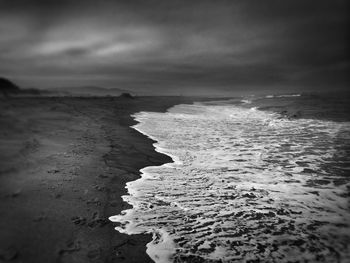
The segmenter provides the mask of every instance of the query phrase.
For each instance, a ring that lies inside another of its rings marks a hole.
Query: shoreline
[[[163,112],[174,105],[182,103],[191,103],[198,98],[172,97],[141,97],[129,99],[115,97],[95,98],[9,98],[0,100],[1,114],[0,123],[3,128],[0,135],[1,148],[0,193],[0,210],[2,219],[0,225],[0,259],[15,262],[57,262],[152,262],[146,253],[146,244],[152,240],[151,235],[126,235],[114,230],[115,224],[109,222],[108,217],[119,214],[123,210],[132,208],[122,200],[121,196],[127,194],[126,183],[140,178],[140,169],[149,166],[159,165],[171,161],[169,157],[155,151],[152,140],[132,128],[137,122],[129,115],[141,111],[158,111]]]
[[[204,109],[197,115],[182,116],[187,109],[181,105],[177,115],[174,109],[174,114],[141,113],[134,118],[140,122],[134,129],[155,141],[155,150],[172,158],[172,162],[157,166],[151,166],[141,169],[142,177],[127,184],[129,195],[125,200],[137,208],[129,210],[122,216],[117,216],[114,220],[123,224],[122,230],[126,233],[155,232],[154,238],[148,245],[147,253],[157,262],[165,262],[174,255],[174,260],[202,260],[210,255],[214,261],[221,258],[242,260],[254,257],[255,260],[278,259],[285,262],[291,257],[314,260],[323,259],[327,261],[348,257],[346,250],[347,237],[341,232],[349,227],[346,224],[346,180],[331,179],[323,166],[325,162],[313,153],[328,152],[322,156],[336,161],[337,149],[346,149],[345,138],[333,141],[333,135],[346,128],[345,124],[330,125],[328,121],[303,119],[297,120],[282,120],[279,125],[274,126],[274,120],[278,123],[279,117],[263,111],[256,113],[242,107],[235,107],[236,114],[228,115],[225,109],[221,111]],[[213,153],[224,152],[217,160],[213,155],[201,155],[208,141],[215,142],[210,145]],[[300,249],[300,234],[312,236],[312,241],[303,242]],[[176,159],[175,154],[186,163],[183,167],[176,167]],[[287,145],[292,145],[296,148],[281,148],[275,151],[280,145],[279,138]],[[322,134],[308,143],[298,138],[308,139],[318,133]],[[235,237],[240,238],[246,244],[234,245]],[[291,242],[280,242],[273,238],[277,236],[281,240],[287,236]],[[216,162],[220,158],[225,160],[224,165],[218,167]],[[270,249],[278,252],[267,256],[264,251]],[[254,234],[257,245],[248,243]],[[211,116],[220,120],[210,125]],[[177,241],[175,256],[174,247],[171,240]],[[334,244],[334,250],[328,250],[329,244]],[[221,256],[214,253],[218,246]],[[290,162],[287,154],[291,153],[293,157]],[[211,132],[208,137],[205,132],[208,128]],[[268,136],[271,146],[265,143]],[[223,213],[229,206],[234,208]],[[254,140],[260,131],[259,140]],[[303,151],[304,147],[314,152]],[[329,163],[329,168],[333,167],[334,163]],[[205,145],[202,149],[196,145]],[[177,205],[178,200],[183,206]],[[230,106],[228,113],[232,113]],[[246,134],[241,136],[242,130]],[[164,235],[167,231],[170,236]],[[210,162],[211,156],[214,162]]]
[[[174,244],[172,239],[169,239],[167,233],[161,229],[146,234],[152,236],[151,240],[146,245],[146,252],[151,259],[155,262],[171,262],[170,259],[174,252],[175,254],[175,249]],[[122,211],[123,212],[109,218],[109,220],[113,222],[118,223],[125,225],[123,228],[117,226],[117,230],[121,233],[125,233],[129,235],[134,235],[140,232],[142,232],[141,229],[134,229],[133,224],[128,220],[131,213],[133,213],[135,204],[131,201],[124,200],[131,207]],[[158,167],[165,166],[173,164],[180,162],[177,157],[168,153],[161,147],[160,142],[136,126],[143,123],[134,115],[132,115],[133,119],[137,124],[129,126],[153,142],[152,145],[154,147],[154,151],[162,155],[169,157],[171,161],[158,165]],[[140,177],[133,181],[128,182],[125,187],[127,190],[127,195],[132,197],[135,192],[130,184],[135,183],[142,182],[146,180],[147,174],[147,168],[151,168],[155,165],[143,167],[139,171]],[[154,243],[156,236],[161,236],[160,240],[163,242],[159,242]],[[157,247],[166,248],[165,251],[162,249],[160,254],[157,253]],[[168,247],[173,247],[174,251],[170,251]]]

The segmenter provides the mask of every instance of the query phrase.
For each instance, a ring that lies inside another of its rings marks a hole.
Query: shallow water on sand
[[[344,262],[350,258],[350,212],[349,199],[350,185],[349,176],[350,123],[310,119],[286,119],[275,113],[246,108],[235,105],[196,105],[177,105],[165,113],[141,112],[134,116],[139,123],[133,127],[155,140],[156,150],[172,157],[175,163],[141,169],[142,178],[127,184],[129,195],[122,197],[134,207],[110,219],[121,223],[117,230],[130,234],[146,232],[153,233],[153,240],[148,246],[148,254],[157,262],[224,262],[257,260],[268,262],[306,261],[315,262]]]

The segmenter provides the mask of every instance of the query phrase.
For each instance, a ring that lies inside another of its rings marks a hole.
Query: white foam
[[[240,101],[245,104],[250,104],[253,102],[251,100],[243,99]]]
[[[168,263],[172,262],[172,257],[175,251],[175,249],[174,251],[175,245],[172,239],[167,232],[161,229],[160,229],[153,232],[153,239],[151,243],[147,244],[147,249],[146,251],[149,256],[156,262]]]
[[[158,166],[147,167],[141,170],[141,178],[133,182],[126,183],[129,195],[122,198],[134,207],[118,216],[111,217],[112,221],[121,223],[117,230],[128,234],[141,233],[153,233],[153,240],[148,246],[147,252],[155,262],[180,261],[189,257],[199,257],[203,260],[219,260],[228,261],[233,260],[264,259],[264,253],[260,252],[258,244],[271,248],[274,243],[279,249],[270,255],[270,260],[287,261],[280,257],[280,253],[293,254],[296,260],[313,259],[309,249],[315,247],[321,250],[325,258],[329,260],[334,259],[334,253],[325,247],[325,243],[334,248],[343,257],[350,255],[349,249],[346,245],[350,239],[350,235],[348,201],[346,195],[349,184],[335,185],[332,180],[338,177],[334,163],[334,156],[339,153],[339,130],[346,134],[350,132],[350,124],[301,119],[296,120],[278,119],[275,114],[226,105],[215,106],[214,105],[179,105],[164,113],[143,112],[133,115],[139,123],[134,128],[157,142],[154,145],[157,151],[166,154],[175,162]],[[304,238],[306,243],[302,249],[290,242],[309,235],[317,236],[316,240]],[[314,229],[313,225],[322,220],[321,225]],[[289,242],[281,243],[286,237],[287,232]]]
[[[276,98],[274,97],[280,98],[287,97],[285,98],[294,97],[299,97],[302,95],[300,94],[287,94],[283,95],[266,95],[265,98]]]
[[[299,97],[302,95],[300,94],[288,94],[284,95],[279,95],[276,97]]]

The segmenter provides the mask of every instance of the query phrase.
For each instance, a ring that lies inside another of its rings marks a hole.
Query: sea
[[[274,94],[220,99],[174,106],[164,113],[156,112],[140,112],[132,115],[138,123],[133,128],[154,140],[155,150],[171,157],[173,162],[141,169],[141,179],[127,183],[128,194],[122,198],[134,207],[109,219],[120,224],[116,229],[126,234],[152,233],[153,239],[147,246],[147,253],[156,262],[350,262],[350,100],[348,94],[296,94]]]

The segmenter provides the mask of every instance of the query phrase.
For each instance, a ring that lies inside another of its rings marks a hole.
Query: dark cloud
[[[321,88],[347,87],[349,83],[348,73],[349,69],[349,4],[345,1],[313,1],[309,0],[287,1],[268,0],[264,1],[223,1],[180,1],[176,0],[120,1],[58,1],[44,0],[40,1],[0,0],[0,74],[10,76],[22,84],[44,87],[59,85],[77,85],[91,84],[112,87],[130,88],[139,91],[150,91],[166,93],[206,92],[210,90],[224,90],[286,88],[314,89]]]

